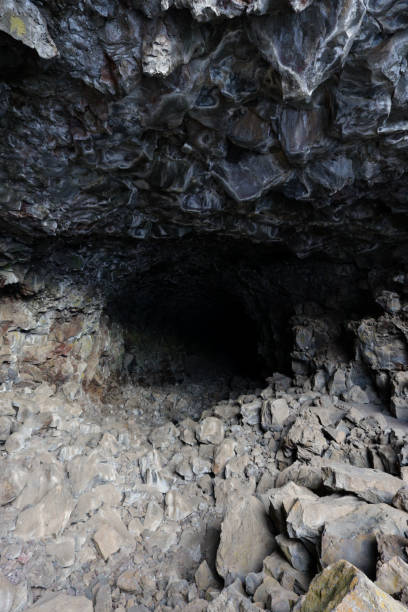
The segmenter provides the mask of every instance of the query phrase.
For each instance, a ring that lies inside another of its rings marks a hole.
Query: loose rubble
[[[381,403],[348,403],[329,393],[308,390],[307,379],[288,379],[284,385],[279,374],[268,379],[268,386],[249,396],[237,396],[207,408],[197,420],[183,415],[170,421],[160,410],[162,388],[150,388],[150,404],[145,402],[143,388],[128,384],[117,389],[115,405],[82,395],[73,402],[50,384],[1,393],[1,408],[10,420],[9,434],[3,429],[1,492],[0,609],[15,612],[26,609],[44,612],[62,607],[73,612],[183,609],[192,611],[255,610],[343,611],[357,599],[371,612],[404,609],[408,599],[408,516],[406,512],[405,447],[408,442],[408,424],[389,415]],[[22,447],[6,446],[12,435],[26,428],[31,424]],[[375,459],[379,447],[387,448],[394,461],[381,463]],[[357,454],[352,452],[356,441],[363,441],[364,449]],[[331,582],[334,586],[329,603],[324,591]],[[133,406],[139,393],[139,409],[135,415]],[[332,435],[333,427],[345,435]]]

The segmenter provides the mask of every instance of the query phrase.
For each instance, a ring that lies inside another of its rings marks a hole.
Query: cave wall
[[[35,258],[15,269],[19,275],[8,276],[0,293],[0,323],[2,331],[0,358],[1,388],[33,386],[44,380],[61,388],[71,398],[86,390],[102,396],[111,383],[129,380],[147,383],[177,382],[185,377],[188,358],[202,355],[205,337],[213,323],[206,320],[207,314],[224,308],[225,293],[232,299],[227,304],[226,316],[237,322],[232,350],[254,365],[254,383],[278,370],[294,377],[315,390],[326,391],[350,401],[386,401],[395,416],[406,417],[408,352],[408,287],[403,276],[390,277],[393,267],[375,269],[315,258],[299,260],[289,253],[277,252],[268,247],[239,241],[212,238],[141,242],[123,249],[123,244],[114,242],[102,248],[96,244],[84,246],[44,245]],[[254,350],[246,356],[245,329],[238,326],[247,320],[251,322]],[[223,353],[224,336],[215,328],[215,352]],[[194,336],[194,351],[185,342],[191,335],[191,325],[205,331]],[[216,362],[209,379],[220,366]]]
[[[408,19],[402,0],[233,0],[148,0],[80,0],[8,0],[0,4],[0,189],[1,385],[30,384],[43,378],[75,389],[100,385],[123,369],[130,343],[120,304],[160,296],[155,285],[175,274],[181,303],[194,275],[234,295],[256,326],[258,351],[268,368],[292,371],[298,377],[314,377],[313,385],[336,385],[339,393],[350,393],[354,381],[366,380],[390,401],[393,412],[406,412],[407,326],[407,191]],[[158,273],[155,266],[165,265],[169,271]]]

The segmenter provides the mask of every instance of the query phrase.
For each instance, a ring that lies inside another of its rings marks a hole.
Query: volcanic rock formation
[[[56,610],[141,610],[316,610],[315,591],[339,570],[338,590],[333,595],[337,611],[354,597],[350,585],[354,580],[369,612],[381,600],[398,610],[408,602],[407,526],[408,406],[408,10],[403,0],[0,0],[0,450],[3,463],[0,492],[0,608],[7,612]]]

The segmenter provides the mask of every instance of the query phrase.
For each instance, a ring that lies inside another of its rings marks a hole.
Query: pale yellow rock
[[[341,560],[327,568],[313,579],[308,592],[294,608],[298,612],[406,612],[406,607],[381,590],[367,578],[365,574],[346,561]]]

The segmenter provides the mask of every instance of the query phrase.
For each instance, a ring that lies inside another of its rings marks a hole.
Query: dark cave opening
[[[248,307],[242,294],[224,284],[223,278],[211,265],[192,269],[189,265],[183,266],[176,273],[169,265],[162,264],[150,271],[148,277],[122,295],[114,307],[114,312],[124,331],[126,354],[126,367],[132,378],[138,383],[153,384],[197,382],[220,378],[231,382],[234,378],[251,380],[252,385],[261,384],[270,371],[268,360],[259,351],[260,322]]]
[[[348,321],[372,314],[376,306],[363,280],[363,273],[355,265],[310,258],[304,262],[279,249],[228,238],[221,239],[209,236],[191,237],[180,239],[146,242],[135,252],[133,270],[126,261],[127,271],[121,282],[116,285],[115,294],[107,299],[109,317],[118,323],[123,332],[125,348],[123,372],[135,383],[145,385],[164,385],[197,383],[207,385],[213,381],[222,380],[226,389],[253,389],[263,384],[266,378],[276,372],[288,375],[311,375],[334,352],[339,360],[346,362],[353,358],[355,335],[348,331]],[[306,339],[311,332],[311,346],[304,346],[303,333]]]

